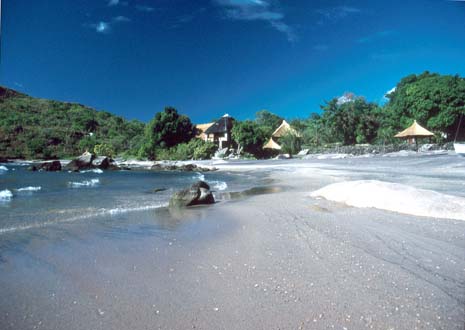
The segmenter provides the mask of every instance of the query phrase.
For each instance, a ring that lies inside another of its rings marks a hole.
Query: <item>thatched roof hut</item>
[[[204,124],[197,124],[196,127],[198,133],[196,137],[201,139],[204,140],[206,139],[206,136],[205,131],[213,125],[213,123],[208,123]]]
[[[414,123],[409,127],[403,131],[395,135],[395,137],[399,138],[418,137],[429,137],[434,136],[434,134],[418,124],[416,120],[414,120]]]
[[[408,139],[409,143],[413,143],[416,142],[415,138],[422,137],[431,137],[435,134],[431,132],[426,129],[420,125],[414,119],[414,123],[409,127],[395,135],[394,137],[399,138],[403,138]]]
[[[263,146],[264,149],[268,149],[281,150],[281,146],[272,139],[274,138],[270,138],[268,142]]]
[[[287,120],[283,120],[283,121],[279,127],[273,132],[272,137],[279,138],[280,138],[289,133],[295,134],[298,135],[298,133],[285,121]]]
[[[205,134],[219,134],[226,133],[230,132],[233,126],[233,122],[234,120],[233,118],[226,114],[218,120],[211,125],[207,130],[206,128]]]

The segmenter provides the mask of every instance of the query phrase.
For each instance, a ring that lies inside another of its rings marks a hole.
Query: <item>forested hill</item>
[[[104,111],[98,111],[80,104],[35,98],[4,87],[0,87],[0,157],[11,158],[41,158],[45,159],[78,155],[87,149],[92,150],[94,146],[99,144],[111,149],[116,154],[136,154],[142,142],[145,124],[135,120],[129,121],[123,118]]]

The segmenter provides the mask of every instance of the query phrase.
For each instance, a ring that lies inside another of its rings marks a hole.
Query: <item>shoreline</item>
[[[445,156],[388,158],[317,160],[256,162],[246,161],[217,164],[220,171],[261,173],[266,186],[281,187],[268,194],[258,194],[212,205],[189,208],[178,213],[160,210],[118,215],[102,224],[62,226],[44,233],[40,241],[27,244],[0,266],[0,284],[4,288],[4,298],[0,300],[0,311],[8,312],[8,316],[0,313],[0,324],[4,329],[31,328],[39,324],[46,328],[93,329],[145,328],[176,329],[196,328],[205,329],[298,329],[359,328],[388,329],[440,328],[463,330],[465,302],[465,221],[415,216],[369,208],[358,208],[311,197],[307,194],[335,182],[350,181],[368,176],[391,181],[400,180],[419,188],[431,187],[459,193],[462,187],[456,178],[463,176],[465,160]],[[62,241],[62,229],[66,234]]]

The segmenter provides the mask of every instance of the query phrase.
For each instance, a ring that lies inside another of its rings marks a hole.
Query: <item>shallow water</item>
[[[3,194],[0,200],[0,235],[17,231],[50,226],[59,223],[67,223],[98,218],[113,217],[120,214],[156,209],[167,205],[169,198],[174,191],[181,189],[200,179],[209,182],[214,193],[219,199],[219,192],[242,189],[251,186],[246,174],[242,177],[234,176],[227,173],[167,172],[135,171],[108,171],[104,172],[88,171],[79,173],[57,172],[27,172],[26,167],[7,164],[0,174],[0,190]]]

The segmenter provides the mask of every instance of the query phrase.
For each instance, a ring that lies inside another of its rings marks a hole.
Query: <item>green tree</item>
[[[268,137],[264,129],[260,125],[255,122],[250,120],[240,122],[236,122],[232,130],[232,137],[235,142],[246,152],[252,154],[257,157],[261,157],[263,154],[263,147]]]
[[[323,111],[322,120],[323,125],[326,126],[326,131],[335,139],[330,142],[341,142],[346,145],[351,145],[357,143],[372,143],[375,139],[377,135],[377,130],[379,126],[379,120],[377,114],[379,113],[377,104],[366,102],[364,98],[358,97],[351,101],[341,104],[337,103],[339,99],[335,98],[321,107]]]
[[[154,158],[156,153],[156,149],[167,149],[181,143],[188,142],[196,135],[196,131],[195,127],[187,116],[183,115],[179,115],[176,109],[171,107],[166,107],[164,111],[156,114],[146,127],[145,132],[145,141],[141,152],[150,158]]]
[[[302,138],[298,134],[291,132],[289,132],[280,138],[279,142],[282,148],[282,152],[287,154],[294,155],[298,153],[301,149],[302,143]]]
[[[274,130],[279,127],[283,120],[283,118],[267,110],[261,110],[256,113],[256,117],[255,121],[264,131],[267,136],[270,137]]]
[[[404,78],[398,83],[394,92],[388,95],[389,101],[385,108],[385,116],[383,126],[392,127],[396,131],[404,129],[415,120],[424,125],[429,129],[438,132],[445,133],[448,141],[453,139],[458,127],[459,118],[461,113],[465,112],[465,79],[458,76],[432,74],[426,71],[420,75],[410,75]],[[465,137],[465,129],[460,132],[462,138]]]

